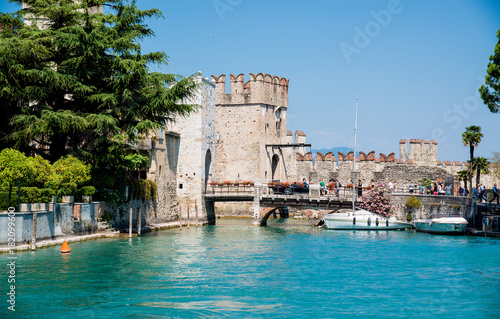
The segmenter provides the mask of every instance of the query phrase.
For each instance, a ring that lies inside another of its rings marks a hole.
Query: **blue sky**
[[[477,89],[483,83],[489,58],[497,41],[496,33],[500,26],[500,1],[496,0],[399,0],[321,0],[308,2],[291,0],[186,0],[182,1],[164,0],[139,1],[138,6],[143,9],[159,8],[166,18],[147,22],[157,36],[143,41],[143,51],[165,51],[170,57],[169,65],[161,68],[162,72],[189,75],[201,70],[204,76],[244,73],[247,81],[249,73],[266,73],[290,79],[289,94],[288,129],[292,131],[301,130],[307,134],[307,141],[316,149],[353,146],[354,106],[359,101],[358,126],[358,150],[398,154],[399,140],[415,138],[438,141],[438,160],[468,160],[468,149],[461,144],[461,134],[468,125],[480,125],[485,135],[476,152],[477,156],[491,157],[492,152],[500,151],[499,134],[500,114],[492,114],[478,97]],[[4,0],[1,11],[14,11],[13,7]]]

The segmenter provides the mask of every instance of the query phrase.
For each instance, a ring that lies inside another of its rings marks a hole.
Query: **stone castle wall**
[[[402,184],[407,184],[411,181],[415,182],[425,177],[434,180],[444,180],[445,176],[454,175],[463,168],[463,163],[457,162],[446,162],[444,164],[436,160],[437,156],[437,144],[432,140],[434,146],[431,153],[429,149],[422,151],[421,143],[412,143],[413,146],[408,153],[404,147],[405,143],[400,143],[400,158],[396,159],[395,152],[388,155],[381,153],[376,158],[374,150],[367,153],[360,151],[358,157],[356,157],[356,179],[361,180],[364,185],[368,185],[373,180],[379,182],[386,182],[394,180]],[[353,165],[354,155],[352,151],[347,154],[338,151],[337,156],[330,152],[325,155],[320,152],[314,155],[310,152],[303,154],[297,152],[295,157],[297,170],[295,175],[293,176],[294,180],[310,179],[313,182],[317,182],[321,179],[325,181],[333,180],[338,180],[343,184],[352,183],[353,173]]]
[[[154,208],[149,211],[150,215],[147,220],[156,223],[163,223],[175,220],[177,219],[178,209],[177,184],[177,178],[178,158],[180,142],[180,135],[173,133],[164,133],[160,139],[156,143],[152,152],[150,169],[148,178],[157,182],[157,200]]]
[[[168,156],[177,156],[175,169],[169,171],[170,176],[176,172],[176,180],[171,178],[159,178],[163,187],[171,192],[173,186],[177,194],[176,206],[182,208],[178,213],[182,213],[183,218],[187,216],[187,209],[197,206],[201,219],[206,220],[206,214],[203,197],[207,184],[213,177],[214,171],[214,159],[216,139],[215,112],[215,85],[207,79],[203,79],[200,71],[195,79],[198,84],[198,92],[189,100],[183,103],[198,105],[198,110],[186,117],[179,117],[167,126],[168,132],[174,132],[179,139],[173,144],[175,148],[168,152]],[[174,162],[170,157],[167,161]],[[170,200],[174,199],[170,195]]]
[[[443,161],[437,160],[438,143],[434,141],[411,139],[408,146],[405,140],[401,140],[399,146],[400,159],[396,159],[395,152],[388,155],[381,153],[376,158],[374,150],[368,153],[360,151],[356,161],[356,179],[362,181],[363,185],[368,185],[371,181],[382,182],[395,181],[400,185],[407,185],[411,182],[415,182],[423,178],[428,178],[434,181],[454,180],[458,188],[457,171],[468,169],[468,162],[452,161]],[[331,151],[324,155],[320,151],[314,155],[310,152],[303,154],[298,151],[295,155],[295,164],[290,165],[295,168],[288,181],[301,181],[304,177],[314,183],[320,181],[339,180],[342,185],[352,183],[353,159],[353,152],[345,154],[339,151],[336,157]],[[481,174],[481,182],[488,187],[492,187],[494,183],[500,183],[492,174]],[[472,184],[475,185],[475,177]]]
[[[216,85],[216,127],[221,139],[216,143],[215,174],[218,180],[242,180],[265,181],[272,179],[284,179],[287,175],[285,164],[289,163],[289,154],[269,145],[286,143],[287,139],[286,119],[288,104],[288,83],[287,79],[260,73],[256,75],[251,72],[249,81],[245,82],[243,74],[236,76],[231,73],[230,78],[231,94],[225,94],[226,78],[225,74],[218,76],[212,75],[212,80]]]

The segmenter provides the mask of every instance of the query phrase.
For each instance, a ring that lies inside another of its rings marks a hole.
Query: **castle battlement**
[[[430,140],[410,139],[408,146],[407,139],[402,139],[399,143],[399,155],[400,159],[404,162],[410,160],[417,165],[424,166],[430,166],[437,161],[437,142],[433,140],[429,141]]]
[[[239,75],[230,74],[230,94],[225,94],[226,78],[225,73],[218,76],[212,75],[212,80],[216,85],[216,104],[231,105],[260,104],[264,104],[277,107],[288,107],[288,92],[289,80],[285,78],[261,73],[256,74],[250,73],[250,81],[244,82],[244,76],[241,72]]]

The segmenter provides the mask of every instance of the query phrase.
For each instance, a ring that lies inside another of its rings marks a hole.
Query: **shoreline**
[[[38,239],[35,245],[36,247],[35,251],[39,249],[62,245],[65,240],[69,244],[76,242],[109,238],[129,238],[129,233],[118,230],[110,229],[102,229],[93,234],[60,236],[54,239]],[[182,227],[187,227],[188,223],[183,223],[181,228],[179,222],[169,222],[141,227],[141,234],[142,234],[174,228],[178,228],[182,231]],[[16,244],[15,247],[10,247],[6,244],[0,245],[0,255],[9,253],[12,251],[18,252],[27,251],[31,251],[31,244],[22,244]],[[132,237],[139,237],[136,228],[133,228]],[[197,226],[190,224],[189,226],[196,227],[206,225],[203,223]]]

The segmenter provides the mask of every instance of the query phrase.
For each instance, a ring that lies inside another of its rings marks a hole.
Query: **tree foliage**
[[[479,89],[480,95],[482,99],[492,113],[498,113],[500,110],[500,28],[497,32],[498,42],[495,46],[494,50],[494,54],[490,56],[490,62],[488,63],[487,74],[485,80],[485,85],[482,85]]]
[[[491,170],[495,177],[500,179],[500,153],[498,152],[493,152],[493,156],[490,161],[492,165],[491,166]]]
[[[458,178],[459,181],[463,181],[464,183],[464,188],[467,193],[468,191],[467,182],[469,179],[469,170],[461,170],[457,172]]]
[[[472,168],[476,173],[476,187],[477,189],[479,182],[480,184],[480,179],[481,173],[487,174],[490,173],[490,164],[489,160],[485,158],[480,156],[481,157],[475,157],[473,160],[472,164]]]
[[[419,209],[421,206],[421,201],[417,198],[414,196],[412,196],[408,198],[405,204],[405,206],[409,209]]]
[[[86,164],[80,160],[76,158],[71,155],[67,155],[69,156],[62,157],[53,164],[53,166],[55,173],[50,181],[53,186],[57,188],[60,184],[67,183],[73,183],[77,185],[81,185],[91,179],[90,172],[90,165]]]
[[[428,178],[423,178],[417,181],[420,183],[421,183],[424,188],[426,192],[430,189],[429,188],[432,184],[432,180]]]
[[[40,156],[34,157],[29,157],[29,159],[33,164],[35,168],[35,174],[31,178],[29,184],[41,188],[47,185],[49,182],[57,177],[55,176],[56,172],[52,166],[49,161]]]
[[[20,149],[40,154],[53,163],[64,155],[72,154],[87,161],[98,171],[115,172],[131,162],[125,158],[136,141],[180,115],[190,114],[196,107],[185,103],[196,91],[196,84],[191,77],[186,78],[176,75],[150,71],[150,66],[167,64],[168,56],[163,52],[142,53],[140,41],[155,35],[146,23],[146,19],[163,17],[158,9],[139,10],[133,1],[109,0],[32,0],[12,1],[19,4],[26,3],[26,7],[13,14],[1,14],[0,49],[0,105],[9,117],[10,127],[5,134]],[[96,12],[90,6],[106,6],[106,13]]]
[[[9,191],[8,199],[9,199],[8,205],[11,205],[10,199],[11,201],[12,188],[23,180],[27,179],[35,174],[36,169],[32,162],[22,153],[16,150],[12,149],[3,149],[0,153],[0,180],[8,187]]]
[[[472,181],[473,169],[472,165],[474,157],[474,150],[478,145],[481,141],[483,135],[481,132],[481,126],[470,126],[465,128],[467,130],[462,133],[462,141],[464,146],[469,146],[470,157],[469,166],[469,176],[468,180],[469,180],[470,189],[472,190]]]

